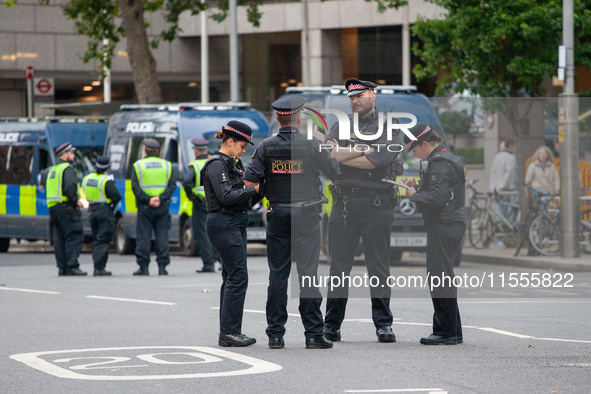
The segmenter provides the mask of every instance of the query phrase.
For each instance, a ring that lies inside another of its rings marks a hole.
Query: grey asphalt
[[[464,327],[464,343],[456,346],[421,346],[418,338],[430,333],[432,306],[426,289],[420,289],[417,297],[391,299],[397,343],[384,344],[377,342],[368,298],[349,299],[346,319],[342,328],[343,340],[329,350],[305,350],[302,324],[297,314],[297,299],[290,298],[285,350],[269,350],[266,344],[264,312],[268,271],[265,258],[252,249],[248,264],[250,281],[242,331],[257,338],[257,344],[247,348],[221,348],[217,346],[219,286],[221,282],[219,273],[195,274],[201,260],[174,255],[167,276],[157,276],[152,262],[152,277],[134,277],[130,274],[136,269],[133,256],[112,255],[108,267],[115,275],[111,277],[58,277],[52,254],[44,252],[30,253],[16,249],[0,256],[0,303],[2,307],[0,365],[0,386],[5,393],[180,393],[377,392],[472,393],[587,393],[591,384],[591,319],[589,315],[591,274],[582,272],[573,273],[578,293],[577,298],[561,298],[562,289],[464,289],[459,303]],[[555,274],[549,270],[513,268],[463,262],[455,274],[475,276],[509,274]],[[402,264],[391,269],[392,276],[424,275],[424,254],[404,256]],[[85,252],[81,257],[82,269],[91,270],[91,256]],[[366,269],[360,265],[354,267],[353,274],[361,275]],[[329,266],[322,263],[319,274],[326,274]]]

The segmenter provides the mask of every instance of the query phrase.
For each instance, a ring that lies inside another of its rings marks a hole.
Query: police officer
[[[334,201],[328,225],[329,231],[329,244],[331,259],[330,275],[339,277],[348,276],[351,271],[360,237],[363,242],[367,270],[370,277],[375,277],[378,281],[370,288],[372,317],[376,330],[377,339],[381,342],[395,342],[395,336],[391,328],[393,317],[390,308],[391,291],[386,282],[389,275],[390,255],[390,238],[393,216],[394,199],[389,185],[382,182],[397,155],[396,149],[375,149],[375,145],[367,150],[367,141],[357,141],[354,132],[354,114],[358,115],[358,131],[366,135],[376,135],[380,127],[379,114],[375,106],[375,83],[351,78],[345,84],[353,113],[349,116],[351,127],[351,140],[338,141],[339,123],[335,123],[327,138],[337,147],[332,150],[332,154],[340,164],[339,172],[333,190]],[[348,295],[348,287],[343,282],[343,286],[329,290],[325,320],[325,335],[333,341],[341,341],[340,327],[344,319]],[[385,131],[380,138],[371,142],[383,147],[401,143],[399,133],[393,133],[393,140],[388,140]],[[356,148],[362,142],[364,147]]]
[[[183,181],[183,187],[188,197],[193,203],[193,208],[191,220],[193,240],[197,248],[197,251],[203,262],[203,266],[201,270],[195,271],[199,273],[215,272],[215,262],[220,260],[219,255],[207,237],[206,228],[207,213],[204,188],[200,183],[200,172],[211,155],[208,152],[209,141],[202,138],[195,138],[191,140],[194,150],[195,160],[190,163],[187,173]]]
[[[461,241],[466,229],[465,217],[463,210],[465,199],[465,182],[466,176],[465,167],[461,159],[451,153],[441,144],[442,138],[437,136],[429,126],[423,123],[419,123],[410,130],[417,140],[412,142],[406,135],[404,140],[409,150],[422,161],[428,161],[428,166],[418,187],[414,180],[402,179],[411,188],[407,190],[407,195],[411,201],[415,202],[422,213],[427,231],[427,271],[431,277],[442,277],[454,278],[454,263],[460,250]],[[420,343],[426,345],[453,345],[464,342],[457,299],[457,289],[452,283],[446,282],[444,286],[431,288],[431,295],[434,308],[433,323],[433,331],[430,336],[421,338]]]
[[[240,158],[248,144],[252,144],[252,129],[247,125],[238,121],[231,121],[216,134],[216,138],[221,139],[220,149],[208,160],[201,171],[201,183],[204,187],[208,214],[206,224],[208,237],[221,256],[222,270],[222,283],[220,291],[220,330],[218,344],[224,347],[238,347],[256,344],[256,339],[242,334],[242,319],[246,292],[248,285],[247,256],[246,252],[247,242],[246,229],[248,222],[248,210],[261,199],[258,193],[259,185],[245,187],[243,180],[244,168]]]
[[[47,176],[45,187],[49,211],[56,262],[59,269],[58,276],[77,276],[88,275],[85,271],[80,270],[78,259],[83,243],[83,230],[79,207],[84,206],[78,196],[78,183],[77,172],[73,165],[75,157],[75,148],[71,143],[67,142],[55,148],[55,154],[58,159],[58,165],[52,166]]]
[[[328,151],[319,149],[321,142],[316,138],[309,140],[299,133],[301,111],[306,101],[300,97],[283,97],[271,104],[281,127],[278,134],[263,141],[257,148],[245,172],[245,184],[264,182],[265,188],[264,193],[269,202],[269,210],[267,214],[267,253],[270,272],[267,297],[266,312],[268,326],[266,330],[270,349],[279,349],[284,347],[285,324],[288,318],[287,307],[287,291],[292,259],[296,261],[300,285],[300,301],[299,310],[305,330],[306,349],[332,348],[333,344],[323,334],[323,322],[321,310],[322,297],[317,287],[307,286],[302,288],[302,277],[313,278],[317,276],[320,248],[319,210],[324,200],[321,190],[322,186],[319,176],[320,171],[332,179],[337,175],[338,164]]]
[[[110,276],[112,272],[105,270],[108,259],[108,253],[115,229],[115,221],[114,208],[123,197],[117,188],[112,175],[107,175],[106,173],[110,167],[110,162],[109,157],[98,157],[95,164],[96,172],[86,175],[82,182],[83,191],[89,204],[89,210],[90,222],[93,235],[95,241],[92,253],[94,265],[94,271],[93,276]]]
[[[173,169],[171,163],[157,156],[160,146],[155,139],[147,138],[143,140],[145,158],[134,163],[131,177],[132,189],[136,199],[137,210],[136,260],[140,268],[133,275],[140,276],[149,275],[150,252],[152,231],[154,230],[156,259],[159,269],[159,275],[168,275],[166,268],[170,261],[169,253],[168,232],[170,225],[169,203],[172,195],[176,188],[175,176],[172,175]]]

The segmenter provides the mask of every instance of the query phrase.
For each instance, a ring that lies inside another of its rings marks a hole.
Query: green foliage
[[[365,0],[366,2],[370,2],[374,1],[377,3],[378,7],[378,12],[382,13],[388,9],[389,8],[396,8],[396,9],[402,6],[404,6],[408,4],[408,0]]]
[[[544,95],[542,84],[544,77],[555,74],[557,62],[557,48],[562,38],[562,9],[560,0],[549,0],[542,2],[535,0],[490,0],[485,2],[473,0],[428,0],[448,10],[441,20],[419,19],[412,29],[422,44],[415,43],[412,51],[422,59],[423,64],[414,67],[416,78],[439,77],[437,92],[442,93],[451,90],[461,92],[467,89],[482,96],[514,97],[523,93],[535,96]],[[591,0],[575,0],[575,62],[585,66],[591,65]]]
[[[471,125],[471,117],[463,112],[447,111],[439,114],[439,118],[444,129],[447,134],[453,135],[466,134],[469,132]]]
[[[484,148],[464,147],[466,148],[459,148],[455,149],[454,154],[460,156],[464,158],[466,164],[484,164]]]

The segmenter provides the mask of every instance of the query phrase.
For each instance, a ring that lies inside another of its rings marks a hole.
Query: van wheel
[[[132,254],[135,250],[135,240],[129,237],[126,232],[125,225],[123,218],[119,218],[117,222],[116,228],[115,239],[115,245],[117,252],[121,255]]]
[[[190,217],[184,221],[181,231],[181,246],[183,255],[188,256],[197,256],[197,249],[195,240],[193,238],[191,222]]]
[[[0,238],[0,253],[5,253],[8,251],[10,243],[10,238]]]

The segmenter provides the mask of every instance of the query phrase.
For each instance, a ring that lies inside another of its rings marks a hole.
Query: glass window
[[[126,174],[126,179],[131,179],[131,175],[133,168],[133,164],[137,161],[145,157],[144,151],[142,143],[145,137],[141,136],[142,137],[133,137],[129,139],[129,144],[127,161]],[[161,147],[165,146],[165,137],[150,137],[158,141]],[[158,153],[158,157],[164,158],[164,149],[160,149]]]
[[[34,147],[30,146],[0,146],[0,157],[5,158],[0,164],[0,184],[27,185],[31,183],[31,174],[33,165],[34,151]]]

